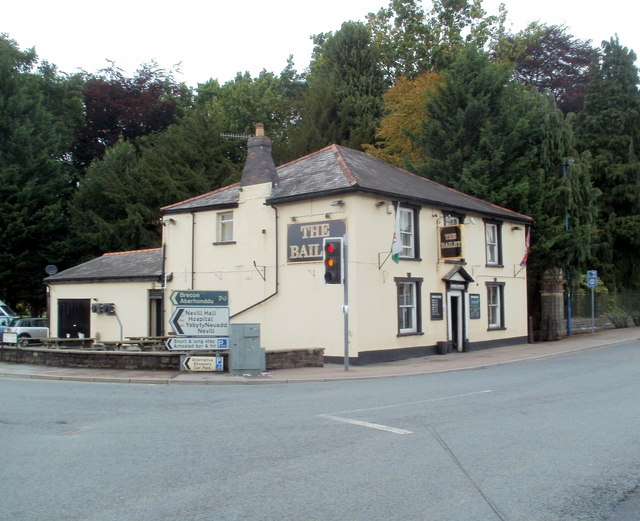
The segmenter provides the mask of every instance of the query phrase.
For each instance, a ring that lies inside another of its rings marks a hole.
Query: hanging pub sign
[[[287,235],[287,258],[288,262],[307,262],[322,261],[323,255],[323,238],[330,237],[342,237],[346,232],[346,220],[328,220],[315,222],[289,224]]]
[[[445,259],[458,259],[462,257],[461,227],[457,225],[440,227],[440,258]]]

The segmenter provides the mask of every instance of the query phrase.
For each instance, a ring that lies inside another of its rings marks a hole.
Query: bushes
[[[623,328],[628,327],[628,322],[630,317],[633,316],[629,312],[622,308],[616,307],[611,307],[607,313],[607,315],[613,323],[616,328]],[[639,325],[640,317],[640,313],[634,313],[634,321],[635,325]]]

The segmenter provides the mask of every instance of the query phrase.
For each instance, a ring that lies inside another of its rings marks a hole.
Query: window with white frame
[[[417,259],[419,255],[418,228],[418,218],[419,209],[410,207],[398,206],[398,223],[402,248],[402,252],[400,253],[400,257],[406,259]]]
[[[229,242],[233,242],[233,211],[223,212],[217,214],[217,236],[216,241],[220,243]]]
[[[486,255],[486,264],[489,266],[502,266],[502,260],[501,227],[500,223],[494,222],[485,222],[485,233]]]
[[[487,304],[488,326],[489,329],[505,329],[504,316],[504,283],[492,282],[486,284],[487,292]]]
[[[418,278],[396,278],[395,280],[397,287],[398,317],[398,335],[417,334],[422,333],[421,328],[421,302],[420,291],[422,279]]]

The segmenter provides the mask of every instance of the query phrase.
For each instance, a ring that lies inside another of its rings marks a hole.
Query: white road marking
[[[340,422],[384,431],[397,434],[412,434],[412,431],[407,430],[384,425],[361,421],[347,418],[343,418],[335,416],[329,415],[320,415],[320,417]]]
[[[404,407],[447,400],[448,400],[466,397],[481,394],[494,392],[491,390],[484,390],[480,391],[448,396],[417,401],[386,405],[367,408],[356,409],[343,411],[339,411],[340,414],[368,411],[379,410],[391,408]]]

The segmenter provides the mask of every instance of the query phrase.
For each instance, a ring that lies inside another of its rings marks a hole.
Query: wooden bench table
[[[66,338],[47,337],[47,338],[38,339],[47,347],[52,348],[70,348],[79,347],[84,349],[93,347],[95,340],[96,339],[87,337],[83,338],[72,337]]]

